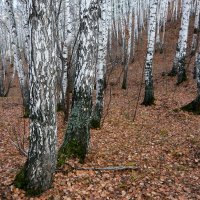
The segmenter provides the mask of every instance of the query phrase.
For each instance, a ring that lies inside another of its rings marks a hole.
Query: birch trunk
[[[181,27],[179,33],[179,37],[177,45],[176,54],[174,60],[172,69],[169,73],[168,75],[171,76],[176,76],[178,72],[178,78],[177,82],[178,84],[186,80],[185,64],[186,54],[187,45],[188,31],[189,26],[190,8],[190,0],[183,0],[182,3],[182,10]]]
[[[156,18],[157,10],[158,0],[150,0],[150,8],[148,28],[148,42],[146,59],[145,66],[145,93],[144,100],[142,104],[148,106],[148,105],[152,105],[154,103],[154,99],[153,80],[153,75],[152,70],[153,58],[155,46],[156,25]]]
[[[74,89],[72,103],[72,108],[71,113],[69,118],[68,127],[65,136],[64,141],[59,151],[58,158],[58,166],[64,164],[66,158],[73,156],[79,158],[80,162],[84,161],[89,146],[90,132],[90,124],[92,108],[92,93],[94,86],[94,79],[96,59],[95,60],[96,52],[96,34],[98,23],[97,18],[98,20],[99,11],[98,7],[97,0],[88,0],[86,1],[82,0],[80,6],[80,33],[78,53],[77,57],[78,61],[77,66],[77,71]]]
[[[129,18],[128,22],[129,21],[128,25],[126,29],[125,40],[125,50],[126,48],[124,55],[124,73],[122,85],[122,89],[126,89],[127,88],[127,84],[128,68],[130,58],[131,46],[131,40],[132,24],[132,11],[133,11],[131,7],[130,9],[129,14]]]
[[[179,36],[180,40],[180,43],[177,55],[177,70],[178,68],[177,84],[179,84],[186,80],[187,79],[185,66],[186,58],[187,43],[188,37],[189,22],[190,16],[190,0],[183,0],[182,3],[182,7],[183,11],[182,16],[181,28]]]
[[[19,81],[22,94],[23,102],[23,104],[25,108],[25,110],[28,110],[29,102],[29,92],[26,78],[24,70],[21,56],[18,42],[18,35],[17,30],[16,23],[13,10],[13,1],[11,0],[6,0],[6,3],[9,15],[11,35],[12,35],[12,46],[14,54],[14,61],[16,69],[18,73]]]
[[[103,108],[104,90],[104,85],[105,75],[104,73],[106,66],[107,44],[108,42],[108,29],[110,24],[111,10],[109,10],[111,6],[111,1],[109,0],[103,0],[100,2],[101,12],[101,17],[99,20],[99,24],[98,43],[98,57],[96,71],[96,100],[92,116],[91,125],[91,127],[95,128],[99,128],[103,112]]]
[[[56,158],[57,152],[56,148],[57,138],[56,113],[56,99],[55,95],[56,69],[56,36],[54,32],[56,30],[55,21],[55,1],[49,0],[42,2],[38,0],[29,0],[30,24],[30,54],[31,63],[30,68],[30,77],[29,81],[30,87],[30,143],[28,155],[28,158],[24,167],[16,177],[15,181],[15,185],[20,188],[25,189],[28,193],[33,195],[38,194],[46,190],[51,186],[52,180],[52,176],[56,167]]]

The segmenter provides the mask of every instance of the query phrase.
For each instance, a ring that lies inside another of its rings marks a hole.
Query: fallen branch
[[[110,167],[105,167],[99,168],[91,167],[87,168],[77,167],[74,169],[79,170],[85,170],[100,171],[115,171],[130,170],[138,170],[139,168],[135,166],[108,166]]]
[[[68,163],[65,163],[68,167],[69,165],[70,171],[77,170],[81,170],[88,171],[86,170],[91,171],[89,170],[96,171],[117,171],[132,170],[137,170],[140,168],[136,166],[116,166],[100,167],[91,167],[85,168],[81,167],[73,166]],[[59,172],[65,172],[65,170],[59,169],[55,171]]]

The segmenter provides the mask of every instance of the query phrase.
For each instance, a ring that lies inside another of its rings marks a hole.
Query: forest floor
[[[115,67],[108,81],[108,87],[106,91],[104,116],[102,128],[95,130],[91,130],[91,140],[90,149],[84,164],[80,164],[76,161],[70,160],[71,165],[87,168],[88,167],[127,166],[136,166],[139,170],[112,171],[75,170],[71,171],[67,164],[62,170],[55,173],[53,187],[42,195],[37,197],[27,197],[23,191],[16,188],[12,185],[15,176],[25,162],[26,158],[21,155],[10,141],[10,137],[14,139],[16,135],[25,136],[25,143],[27,146],[28,136],[29,120],[23,118],[23,114],[22,103],[18,86],[13,87],[8,97],[4,98],[0,98],[0,199],[50,199],[55,200],[86,199],[96,200],[107,199],[125,200],[136,199],[140,200],[146,199],[195,200],[200,199],[200,117],[191,113],[183,112],[180,107],[192,101],[196,95],[196,82],[192,78],[193,59],[188,68],[187,66],[188,80],[179,86],[176,85],[176,77],[161,76],[163,71],[169,71],[171,68],[175,51],[179,25],[176,23],[170,23],[166,33],[166,42],[163,54],[155,53],[154,67],[155,105],[147,107],[140,105],[143,99],[144,89],[142,70],[146,54],[145,41],[138,48],[135,61],[129,68],[128,86],[127,90],[121,90],[121,84],[122,80],[120,75],[122,70],[121,66]],[[65,127],[63,124],[62,113],[58,112],[58,143],[61,144]],[[189,34],[191,40],[192,29]],[[141,96],[139,93],[141,87]]]

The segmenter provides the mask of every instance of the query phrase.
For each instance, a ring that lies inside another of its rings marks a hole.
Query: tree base
[[[145,95],[144,100],[141,105],[149,106],[154,105],[154,99],[155,101],[153,87],[153,83],[151,83],[151,84],[145,87]]]
[[[122,88],[122,89],[126,90],[127,88],[127,84],[124,82],[123,81]]]
[[[58,152],[57,167],[62,167],[65,163],[67,159],[72,158],[78,158],[80,163],[84,163],[84,162],[86,155],[87,150],[86,149],[85,145],[84,145],[75,138],[70,141],[63,144],[59,150]]]
[[[127,72],[128,68],[124,67],[125,69],[123,79],[122,85],[122,89],[126,90],[127,88]]]
[[[199,115],[200,115],[200,100],[194,99],[196,100],[194,100],[188,104],[180,108],[184,111],[191,112],[194,114]]]
[[[187,78],[185,70],[184,71],[184,72],[180,74],[178,74],[177,82],[177,86],[178,85],[187,80]]]
[[[143,102],[142,101],[141,105],[148,106],[155,105],[154,100],[155,102],[155,98],[153,97],[149,98],[145,98]]]
[[[92,113],[92,117],[90,121],[90,128],[91,128],[95,129],[100,128],[101,124],[101,120],[103,111],[103,90],[101,94],[99,92],[99,102],[97,102],[94,108]]]
[[[13,183],[16,188],[23,189],[26,193],[26,195],[31,196],[37,196],[41,194],[41,193],[45,191],[45,190],[40,189],[42,188],[35,189],[31,189],[28,187],[29,183],[29,180],[27,179],[26,168],[26,163],[25,165],[16,176],[14,181]]]

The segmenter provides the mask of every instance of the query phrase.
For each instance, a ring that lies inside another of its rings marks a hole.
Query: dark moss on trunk
[[[145,91],[144,102],[143,100],[142,105],[149,106],[153,105],[154,103],[154,99],[155,101],[154,95],[153,82],[150,84],[145,86]]]
[[[77,94],[75,90],[74,93],[71,114],[69,119],[67,131],[66,132],[64,141],[58,153],[58,159],[57,166],[62,166],[65,162],[65,160],[71,157],[76,158],[78,158],[81,163],[83,163],[85,158],[88,151],[89,142],[90,136],[90,121],[92,106],[92,100],[91,91],[87,89],[83,91],[81,88]]]
[[[58,158],[57,167],[60,167],[65,164],[65,161],[69,158],[79,158],[79,162],[82,163],[83,163],[86,156],[87,150],[87,148],[85,148],[85,144],[77,138],[74,137],[74,138],[67,142],[68,143],[63,144],[58,153]]]
[[[95,106],[95,107],[93,111],[92,118],[90,122],[91,129],[92,128],[100,128],[101,124],[102,113],[103,111],[103,106],[101,106],[98,102]]]
[[[185,67],[185,57],[181,58],[178,62],[178,72],[177,76],[178,74],[177,79],[177,85],[178,85],[187,80],[187,77]]]
[[[26,171],[25,170],[26,168],[27,167],[23,167],[18,174],[17,174],[13,183],[15,186],[15,187],[25,190],[27,189],[28,181],[26,177],[27,177],[26,175]],[[26,164],[24,165],[26,166]]]
[[[46,190],[42,190],[41,187],[33,189],[34,188],[29,188],[29,180],[27,178],[28,176],[26,168],[27,170],[27,161],[24,166],[19,172],[16,176],[13,182],[14,186],[20,189],[23,189],[26,193],[26,195],[31,196],[37,196],[44,192]]]
[[[29,118],[30,114],[30,111],[29,106],[25,106],[24,109],[24,116],[22,117],[26,118]]]
[[[104,79],[99,79],[97,83],[98,91],[96,103],[92,114],[92,118],[90,122],[91,129],[92,128],[100,128],[101,124],[101,120],[103,112],[103,106],[104,90]]]

